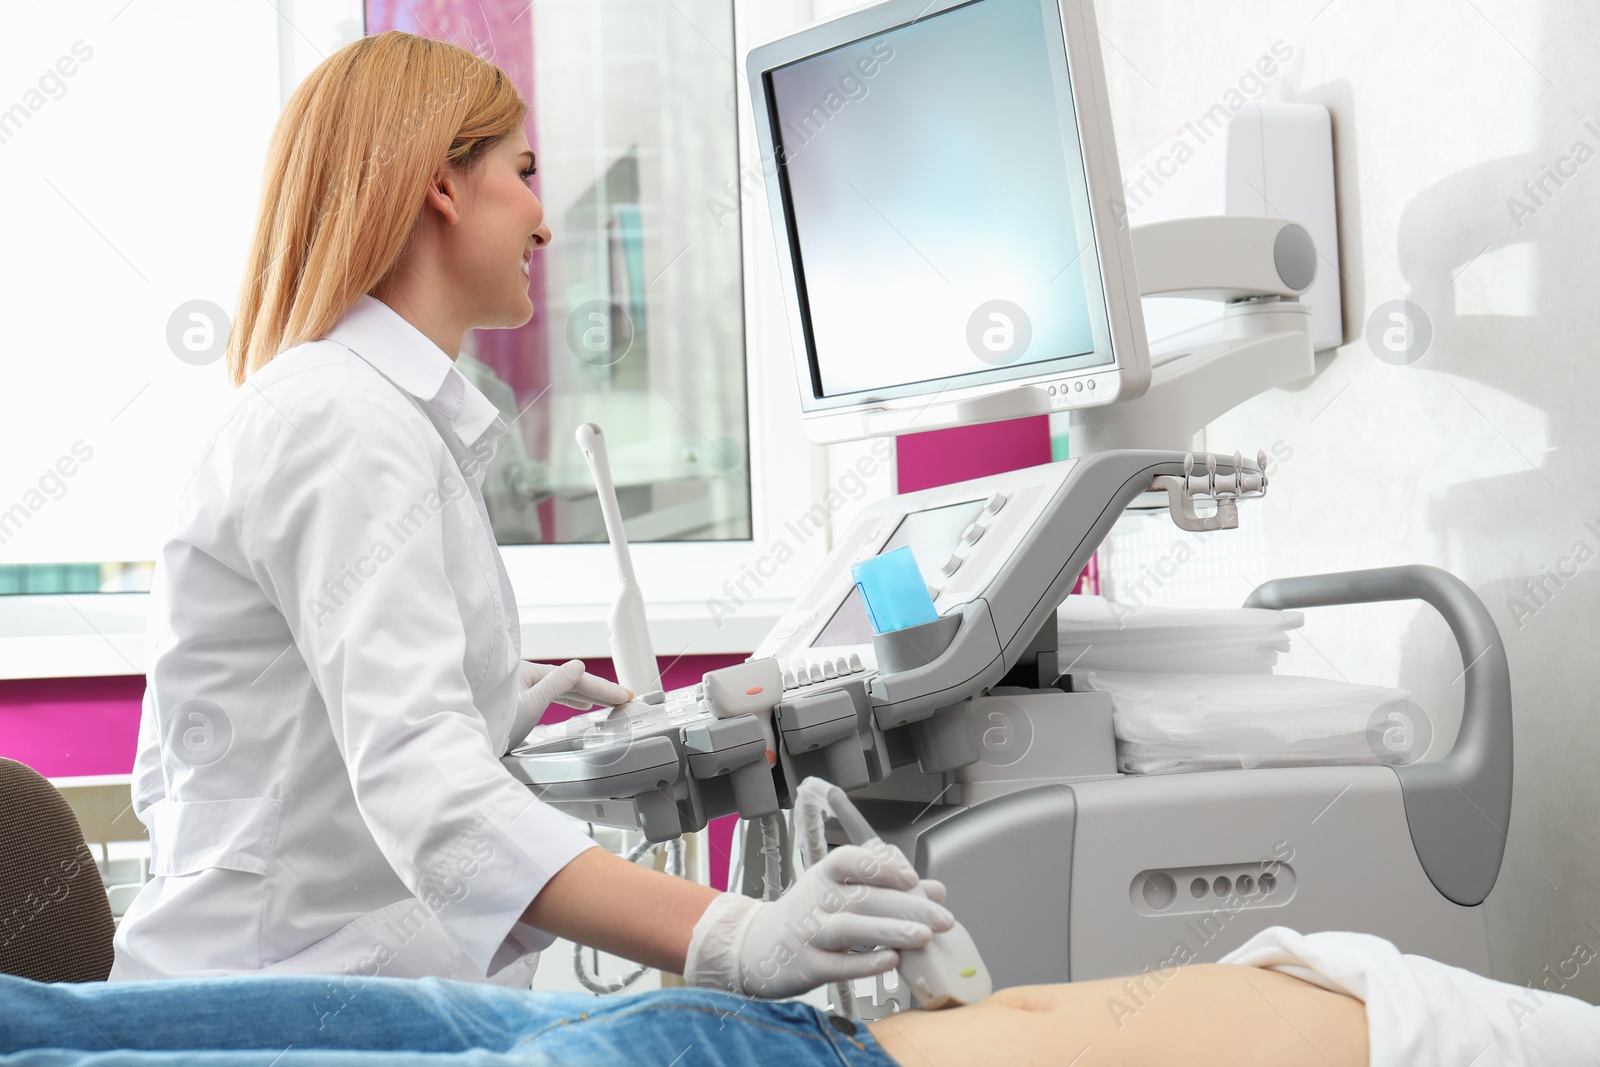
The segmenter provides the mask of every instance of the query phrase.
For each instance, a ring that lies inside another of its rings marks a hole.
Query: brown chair
[[[69,804],[50,782],[22,763],[0,757],[0,972],[44,982],[105,980],[112,968],[114,921],[99,870]]]

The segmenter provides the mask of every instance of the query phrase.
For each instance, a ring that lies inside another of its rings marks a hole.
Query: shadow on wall
[[[1597,668],[1585,649],[1600,606],[1592,571],[1600,565],[1600,492],[1591,461],[1598,439],[1594,412],[1600,369],[1590,351],[1600,323],[1594,237],[1600,230],[1600,136],[1600,111],[1581,112],[1568,87],[1593,87],[1584,49],[1573,48],[1567,18],[1540,4],[1542,48],[1528,59],[1545,83],[1537,93],[1537,146],[1533,151],[1484,161],[1436,181],[1409,200],[1400,218],[1397,255],[1418,329],[1432,331],[1423,351],[1397,361],[1396,374],[1414,365],[1435,372],[1440,406],[1429,419],[1445,423],[1450,439],[1473,451],[1456,471],[1421,472],[1414,491],[1425,503],[1424,528],[1436,537],[1432,552],[1473,585],[1501,627],[1511,665],[1517,749],[1511,840],[1490,909],[1496,969],[1497,976],[1593,999],[1600,990],[1597,974],[1554,974],[1548,946],[1599,945],[1592,846],[1573,851],[1567,830],[1592,824],[1600,803],[1593,770],[1592,696]],[[1420,613],[1404,637],[1401,684],[1458,710],[1461,682],[1439,691],[1436,665],[1457,659],[1441,627]]]

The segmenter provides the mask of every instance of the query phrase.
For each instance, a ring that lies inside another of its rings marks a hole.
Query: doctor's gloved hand
[[[689,984],[771,999],[795,996],[829,982],[866,977],[887,971],[899,963],[898,949],[924,947],[935,933],[950,929],[955,919],[942,904],[946,887],[932,880],[920,880],[925,896],[909,892],[920,883],[915,870],[898,849],[880,842],[836,848],[797,879],[795,885],[777,901],[762,902],[734,893],[724,893],[713,901],[694,928],[683,975]],[[871,951],[851,952],[857,946]]]
[[[634,695],[625,687],[586,672],[582,661],[573,659],[559,665],[547,664],[524,660],[519,662],[518,669],[522,689],[519,696],[517,711],[509,741],[514,747],[536,726],[551,704],[557,703],[580,710],[587,710],[595,704],[612,706],[630,701]]]

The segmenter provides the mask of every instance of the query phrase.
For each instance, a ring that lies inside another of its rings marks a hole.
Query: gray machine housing
[[[1116,520],[1159,477],[1185,474],[1182,453],[1122,451],[1047,465],[1060,483],[980,594],[925,626],[872,638],[877,669],[785,692],[772,709],[777,751],[768,758],[754,715],[706,716],[614,737],[533,738],[504,762],[546,800],[585,820],[641,829],[655,841],[702,828],[709,819],[733,813],[752,819],[791,805],[793,790],[807,774],[827,778],[848,791],[885,838],[899,845],[924,875],[946,882],[950,904],[976,939],[997,985],[1107,977],[1217,958],[1266,926],[1360,930],[1389,938],[1402,948],[1484,973],[1490,968],[1482,904],[1498,875],[1509,821],[1512,755],[1509,675],[1501,639],[1484,605],[1463,583],[1437,568],[1414,566],[1277,580],[1260,586],[1246,605],[1280,609],[1404,599],[1423,599],[1443,614],[1460,646],[1467,693],[1458,740],[1442,760],[1403,766],[1328,766],[1137,776],[1117,772],[1108,697],[1074,691],[1056,663],[1055,612]],[[982,740],[994,717],[1015,719],[1028,724],[1028,750],[996,754]],[[943,488],[983,496],[985,481]]]

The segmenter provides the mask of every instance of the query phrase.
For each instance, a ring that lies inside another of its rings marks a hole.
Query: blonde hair
[[[445,161],[469,172],[492,146],[523,124],[528,108],[504,71],[459,46],[391,30],[350,43],[322,62],[295,91],[277,122],[268,153],[260,212],[226,354],[233,385],[286,349],[324,336],[361,297],[382,286],[404,253],[431,178]]]

